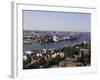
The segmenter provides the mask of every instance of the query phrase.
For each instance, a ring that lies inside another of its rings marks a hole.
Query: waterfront
[[[91,48],[90,43],[82,43],[75,45],[61,48],[59,49],[48,49],[38,50],[38,51],[36,50],[31,52],[27,52],[23,54],[23,69],[33,69],[48,68],[52,68],[67,67],[75,67],[90,66],[91,64]]]
[[[52,32],[48,32],[51,34],[44,34],[44,32],[39,32],[34,34],[36,35],[30,33],[29,31],[28,33],[24,35],[23,40],[23,69],[31,69],[48,68],[65,67],[71,67],[86,66],[90,66],[91,64],[91,39],[90,39],[91,37],[89,31],[88,33],[86,32],[82,33],[84,32],[62,32],[65,34],[58,34],[61,32],[57,32],[56,36],[55,34],[53,34],[51,35]],[[28,35],[28,36],[25,35],[29,34]],[[53,37],[54,35],[54,39]]]
[[[80,43],[85,41],[88,42],[90,41],[90,36],[91,38],[90,33],[85,33],[87,34],[82,34],[79,39],[71,41],[69,40],[60,41],[56,42],[44,43],[36,43],[34,42],[30,44],[25,44],[24,42],[23,47],[23,51],[30,50],[35,50],[48,49],[57,49],[69,46],[77,44],[81,44]]]

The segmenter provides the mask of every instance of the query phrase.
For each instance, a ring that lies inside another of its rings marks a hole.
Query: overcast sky
[[[69,12],[71,13],[65,12],[67,13],[61,12],[55,12],[39,11],[32,11],[24,10],[23,13],[23,22],[24,20],[23,24],[24,24],[23,26],[24,30],[40,30],[55,31],[73,31],[77,32],[75,31],[82,32],[90,32],[91,30],[91,15],[88,13],[73,13]]]

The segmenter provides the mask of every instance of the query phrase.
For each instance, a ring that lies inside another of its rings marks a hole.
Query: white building
[[[25,51],[26,54],[32,54],[33,52],[29,50]]]
[[[53,41],[57,42],[58,41],[58,37],[54,36],[53,37]]]
[[[62,52],[59,53],[60,57],[64,57],[64,53]]]
[[[24,61],[27,61],[27,55],[24,55],[23,58]]]
[[[42,54],[41,53],[37,53],[36,56],[38,57],[42,57]]]
[[[46,49],[42,49],[42,52],[45,53],[48,51]]]
[[[79,54],[81,58],[82,56],[83,55],[89,55],[89,49],[80,49],[80,50]]]
[[[55,58],[57,55],[57,53],[53,53],[52,56],[52,58]]]

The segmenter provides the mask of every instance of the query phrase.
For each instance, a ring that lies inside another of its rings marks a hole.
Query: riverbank
[[[90,42],[86,43],[88,42],[82,42],[82,43],[75,45],[61,48],[57,49],[45,49],[42,51],[34,51],[34,53],[29,53],[31,54],[24,53],[23,56],[23,69],[34,69],[45,68],[60,67],[72,67],[85,66],[89,66],[91,63],[90,59],[91,57],[91,47]]]

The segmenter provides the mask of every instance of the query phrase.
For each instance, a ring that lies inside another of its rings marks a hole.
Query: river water
[[[66,47],[72,45],[78,44],[84,41],[87,41],[87,43],[90,39],[90,35],[88,34],[89,35],[85,34],[83,35],[81,35],[79,39],[72,41],[63,41],[59,42],[45,43],[37,43],[27,44],[23,44],[23,51],[30,50],[36,50],[45,48],[46,49],[54,49],[52,48],[56,49]]]

